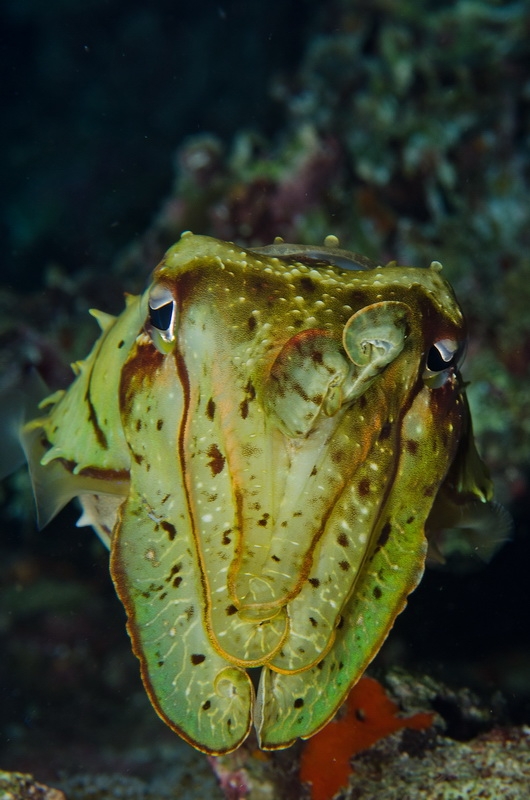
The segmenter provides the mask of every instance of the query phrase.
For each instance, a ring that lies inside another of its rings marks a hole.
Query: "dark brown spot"
[[[317,470],[316,466],[314,466],[310,474],[310,476],[315,476],[317,474]]]
[[[231,539],[229,536],[230,532],[231,534],[231,529],[227,529],[227,530],[223,532],[222,543],[223,545],[227,545],[231,543]]]
[[[250,332],[254,331],[257,325],[257,321],[255,317],[254,316],[250,316],[247,323]]]
[[[302,511],[296,511],[294,512],[293,513],[293,517],[300,517],[304,514],[303,513]]]
[[[325,662],[324,659],[316,664],[316,667],[320,670],[322,670],[324,666]]]
[[[256,395],[255,389],[250,379],[244,388],[245,396],[239,405],[241,418],[245,420],[248,416],[249,410],[249,406],[250,402],[254,400]]]
[[[118,481],[129,480],[130,474],[128,470],[122,470],[102,469],[95,467],[84,467],[76,474],[87,477],[111,481]],[[73,472],[77,466],[75,462],[61,458],[55,459],[62,464],[68,471]]]
[[[364,497],[368,495],[370,491],[370,482],[367,478],[363,478],[359,483],[358,489],[359,495]]]
[[[165,598],[167,595],[167,591],[160,594],[159,599],[161,600],[165,599]]]
[[[282,560],[277,556],[273,554],[274,555],[271,555],[272,560],[273,560],[278,563],[279,562]]]
[[[410,516],[406,521],[406,524],[410,524],[414,521],[415,517],[414,516]]]
[[[254,386],[253,385],[251,379],[250,381],[250,378],[245,387],[245,391],[247,394],[250,401],[254,400],[256,396],[256,391]]]
[[[301,397],[303,401],[307,403],[310,399],[307,393],[302,385],[298,381],[294,381],[291,385],[291,389]]]
[[[174,588],[178,588],[182,582],[182,580],[183,580],[181,576],[176,576],[174,579],[172,584]]]
[[[314,363],[320,366],[323,362],[323,355],[321,351],[317,350],[316,350],[311,353],[311,358]]]
[[[137,418],[135,428],[136,426],[136,431],[140,431],[142,427],[142,423],[141,419],[138,419]]]
[[[316,394],[311,397],[312,404],[319,405],[322,403],[323,399],[323,395],[321,394]]]
[[[343,669],[344,665],[344,664],[341,660],[338,665],[338,669],[341,670]]]
[[[206,409],[206,413],[208,418],[212,421],[213,421],[215,413],[216,407],[215,401],[211,397],[208,401]]]
[[[175,526],[171,523],[163,519],[160,523],[161,528],[167,533],[170,541],[174,540],[177,532]]]
[[[132,452],[133,457],[136,463],[140,465],[141,465],[144,459],[143,455]]]
[[[430,486],[431,487],[427,487],[424,491],[424,496],[429,497],[433,496],[434,492],[434,487]]]
[[[207,452],[208,457],[211,459],[208,465],[212,472],[213,477],[219,474],[224,468],[226,460],[220,451],[217,445],[214,442],[209,448]]]
[[[159,660],[157,663],[157,665],[160,669],[164,664],[164,661],[163,660]]]
[[[348,537],[345,533],[341,532],[337,537],[337,541],[339,545],[343,547],[347,547],[349,543]]]
[[[242,418],[242,419],[246,419],[248,417],[249,407],[249,402],[248,398],[245,398],[240,404],[240,414]]]
[[[202,654],[192,654],[190,659],[193,666],[198,665],[204,662],[206,658],[206,656]]]
[[[226,609],[226,614],[229,616],[236,614],[238,610],[236,606],[232,604],[230,604]]]
[[[311,578],[310,577],[309,582],[314,588],[318,588],[320,584],[320,582],[318,578]]]
[[[263,526],[261,527],[266,527],[268,523],[268,520],[270,516],[268,513],[264,513],[262,518],[258,521],[258,525]]]
[[[317,621],[312,617],[309,617],[309,620],[311,624],[313,627],[317,627],[318,625]]]
[[[343,560],[339,562],[339,567],[344,571],[348,571],[350,567],[350,563],[348,561],[344,560]]]
[[[315,290],[315,286],[312,278],[307,276],[303,276],[300,280],[300,285],[303,290],[309,293],[313,292]]]
[[[344,623],[344,617],[341,615],[340,614],[338,622],[336,626],[337,630],[339,630],[343,627]]]
[[[418,450],[418,442],[414,440],[407,440],[406,443],[406,447],[408,451],[411,455],[416,455]]]
[[[388,520],[383,526],[377,542],[377,547],[383,547],[387,542],[389,538],[391,531],[391,525]]]
[[[185,614],[188,622],[191,620],[194,614],[194,606],[192,605],[185,609]]]
[[[392,426],[390,422],[386,422],[382,427],[380,432],[379,435],[379,439],[382,440],[387,439],[390,435],[392,428]]]
[[[374,598],[378,599],[381,597],[382,593],[381,589],[380,588],[376,586],[373,590],[373,594]]]
[[[204,711],[209,710],[211,706],[211,702],[208,700],[203,703],[202,708]]]
[[[156,425],[157,430],[160,431],[162,428],[164,423],[163,419],[158,419]]]
[[[95,409],[91,399],[90,390],[90,383],[86,392],[85,397],[89,410],[88,417],[89,422],[92,424],[97,441],[102,449],[108,449],[108,443],[106,435],[99,423]]]
[[[304,703],[304,702],[303,698],[296,698],[293,704],[294,708],[299,708],[303,707]]]
[[[332,451],[331,454],[331,458],[332,462],[337,464],[341,462],[343,459],[344,455],[344,451],[340,450]]]
[[[123,339],[121,339],[117,346],[119,350],[120,349],[124,346],[125,343]]]

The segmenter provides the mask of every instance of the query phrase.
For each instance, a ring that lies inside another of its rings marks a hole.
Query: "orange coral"
[[[307,742],[301,757],[300,780],[312,784],[312,800],[330,800],[339,789],[347,784],[350,771],[349,760],[355,753],[368,748],[378,740],[402,728],[425,729],[432,725],[433,713],[420,713],[404,718],[397,716],[400,708],[387,696],[379,681],[364,676],[352,689],[343,708],[344,713],[330,723]]]

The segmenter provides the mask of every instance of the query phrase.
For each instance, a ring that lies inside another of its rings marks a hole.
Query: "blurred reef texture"
[[[319,243],[332,232],[343,246],[377,259],[421,266],[440,260],[468,317],[471,335],[465,367],[478,442],[495,479],[498,497],[514,514],[513,539],[482,569],[429,571],[373,666],[379,676],[395,665],[448,686],[425,696],[422,711],[436,710],[442,721],[432,739],[413,740],[402,730],[355,760],[357,788],[344,797],[400,797],[423,798],[528,797],[528,729],[530,718],[529,564],[530,398],[530,6],[527,1],[459,0],[442,4],[434,0],[267,0],[189,3],[100,0],[7,0],[2,5],[4,76],[2,272],[0,291],[0,389],[14,384],[34,365],[53,390],[69,384],[69,362],[86,355],[97,333],[87,308],[119,312],[125,291],[140,292],[164,250],[186,230],[259,246],[279,235],[292,242]],[[156,717],[145,696],[124,627],[124,618],[108,576],[107,553],[88,529],[75,530],[76,508],[67,508],[43,533],[35,530],[28,476],[22,470],[0,486],[0,763],[3,769],[34,774],[38,781],[63,790],[67,799],[223,797],[207,759],[180,742]],[[227,797],[311,797],[296,778],[300,744],[291,752],[263,758],[244,752],[240,763],[214,764]],[[459,735],[468,690],[476,693],[483,723]],[[254,787],[226,783],[251,758]],[[11,790],[0,772],[0,796],[22,798]],[[387,766],[384,787],[379,759]]]

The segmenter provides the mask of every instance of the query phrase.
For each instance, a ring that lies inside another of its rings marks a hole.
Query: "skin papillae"
[[[497,516],[489,478],[474,446],[469,410],[458,366],[466,334],[462,313],[436,261],[428,268],[382,266],[341,250],[277,244],[254,251],[188,232],[166,253],[143,297],[127,297],[126,308],[118,318],[93,311],[103,331],[86,360],[73,365],[77,376],[69,389],[45,400],[41,416],[27,423],[22,431],[42,523],[73,497],[83,504],[82,523],[91,524],[111,548],[111,576],[127,612],[129,632],[151,703],[167,724],[199,750],[219,754],[238,748],[254,723],[262,749],[282,748],[319,730],[329,721],[377,652],[423,572],[429,537],[448,527],[495,528]],[[247,670],[261,667],[257,693]]]

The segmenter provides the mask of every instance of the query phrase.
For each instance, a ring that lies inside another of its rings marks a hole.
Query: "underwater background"
[[[373,666],[375,675],[396,667],[477,694],[475,724],[455,706],[445,711],[456,739],[467,739],[493,725],[530,725],[529,526],[530,432],[530,2],[394,0],[264,0],[190,3],[101,0],[6,0],[1,4],[3,97],[0,322],[0,388],[11,386],[34,365],[51,389],[66,387],[71,379],[70,362],[86,355],[98,332],[87,308],[119,313],[125,292],[141,292],[165,249],[187,229],[250,245],[268,245],[277,234],[294,243],[321,243],[330,232],[346,247],[378,260],[423,266],[440,260],[469,321],[470,339],[464,369],[479,448],[495,479],[497,499],[510,510],[514,521],[512,538],[487,566],[428,570]],[[68,798],[224,797],[206,758],[179,741],[157,718],[143,691],[119,603],[108,575],[108,554],[89,528],[75,529],[78,510],[71,504],[44,531],[36,531],[29,478],[23,469],[0,485],[0,769],[23,771],[64,790]],[[277,756],[286,798],[305,796],[282,758]]]

